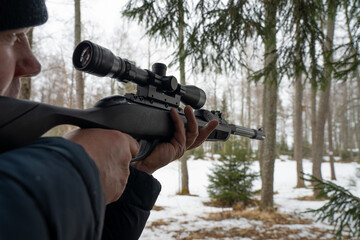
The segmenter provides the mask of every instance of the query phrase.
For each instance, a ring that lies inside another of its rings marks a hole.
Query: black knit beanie
[[[0,0],[0,31],[15,29],[30,27],[40,25],[47,21],[48,17],[46,6],[44,0]]]

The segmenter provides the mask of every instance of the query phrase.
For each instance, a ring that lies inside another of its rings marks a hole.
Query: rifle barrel
[[[248,137],[248,138],[260,140],[264,140],[265,138],[265,134],[262,129],[263,128],[259,128],[258,130],[246,128],[241,126],[238,126],[233,124],[229,124],[229,125],[231,129],[231,134]]]

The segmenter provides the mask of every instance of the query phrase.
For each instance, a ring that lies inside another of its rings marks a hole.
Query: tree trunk
[[[81,71],[76,71],[75,77],[76,79],[76,91],[77,107],[80,109],[84,109],[84,92],[85,86],[84,79],[83,75]],[[75,48],[81,41],[81,0],[75,0]]]
[[[316,133],[315,131],[316,137],[316,141],[314,145],[313,166],[312,174],[318,179],[322,179],[321,168],[322,158],[323,156],[324,142],[325,124],[328,113],[329,104],[329,100],[331,84],[331,79],[326,80],[327,84],[326,89],[320,93],[319,109],[318,111],[317,118]],[[330,74],[325,74],[328,75]]]
[[[341,160],[346,160],[344,159],[343,158],[343,153],[345,153],[348,149],[350,144],[349,143],[349,137],[348,132],[349,134],[348,128],[349,130],[349,124],[347,116],[348,100],[348,94],[349,96],[347,82],[343,82],[345,83],[342,83],[343,91],[342,101],[342,105],[340,109],[341,115],[340,113],[341,118],[340,123],[340,132],[341,152]]]
[[[312,160],[314,163],[314,159],[313,157],[315,153],[316,150],[315,150],[316,136],[317,117],[316,115],[317,111],[317,99],[316,101],[317,93],[317,88],[316,84],[312,84],[311,89],[311,137],[312,147],[311,145]],[[316,82],[315,77],[312,77],[314,80]]]
[[[311,42],[309,47],[311,62],[311,76],[310,80],[311,86],[311,141],[312,145],[311,146],[311,150],[312,160],[314,161],[313,157],[315,154],[316,133],[316,127],[317,119],[316,121],[317,105],[317,87],[318,89],[317,82],[317,66],[316,45],[316,37],[317,37],[313,31],[311,34]]]
[[[240,125],[242,126],[246,126],[245,123],[245,103],[246,99],[245,94],[245,89],[243,86],[241,89],[241,96],[240,94],[241,101],[240,99],[241,103],[241,107],[240,112],[241,110],[240,117]],[[246,85],[245,84],[246,78],[244,82],[241,82],[242,86]]]
[[[187,160],[184,155],[183,157],[180,158],[181,168],[181,187],[180,194],[183,195],[188,195],[190,194],[189,187],[189,179],[187,163]]]
[[[295,129],[294,133],[294,155],[297,165],[297,183],[296,188],[300,188],[305,187],[305,184],[303,178],[303,166],[302,162],[303,154],[302,152],[303,138],[302,113],[302,98],[303,92],[301,78],[302,77],[298,76],[295,83],[295,108],[294,125]]]
[[[23,99],[30,100],[31,94],[31,77],[25,77],[21,79],[21,84],[19,98]],[[33,28],[31,28],[27,34],[27,36],[29,43],[31,49],[33,45]]]
[[[268,74],[265,76],[264,89],[264,111],[265,113],[263,123],[264,121],[264,129],[266,133],[266,139],[264,142],[264,149],[261,167],[262,169],[262,184],[260,208],[264,210],[272,210],[274,205],[273,196],[274,168],[276,153],[276,125],[277,109],[278,87],[276,63],[277,59],[276,48],[276,23],[277,3],[272,1],[264,1],[265,13],[265,34],[264,38],[265,54],[265,59],[264,64]]]
[[[265,141],[260,141],[259,145],[259,149],[258,153],[259,163],[260,174],[261,180],[263,175],[262,172],[263,168],[264,150],[265,146],[265,142],[267,138],[266,136]],[[263,115],[262,122],[262,127],[264,128],[266,112],[265,109],[266,102],[267,100],[267,95],[266,97],[267,91],[265,91],[265,84],[263,85],[262,102],[262,117]]]
[[[274,168],[276,153],[276,107],[278,87],[277,83],[265,83],[264,90],[267,94],[266,108],[267,108],[264,118],[264,129],[266,133],[266,139],[264,142],[264,150],[262,162],[261,166],[262,168],[262,178],[261,201],[260,208],[265,210],[273,208],[273,192],[274,172]]]
[[[359,66],[357,66],[354,71],[355,76],[357,84],[357,98],[358,106],[355,111],[355,113],[357,109],[357,121],[354,122],[355,126],[355,130],[354,132],[357,144],[357,149],[360,149],[360,75]],[[353,37],[351,33],[350,21],[349,17],[348,8],[348,3],[345,1],[344,3],[346,4],[345,9],[346,23],[347,29],[347,33],[350,41],[350,45],[353,56],[354,54],[353,61],[355,62],[357,61],[357,57],[358,55],[356,54],[357,50],[355,49],[355,45]]]
[[[246,127],[251,128],[252,123],[251,122],[251,111],[252,113],[251,104],[251,83],[249,79],[248,78],[247,84],[246,99],[247,97],[247,110],[248,116],[247,123]],[[247,139],[248,144],[247,147],[247,151],[249,155],[251,152],[251,140],[249,139]],[[248,71],[248,76],[249,78],[250,73]]]
[[[331,175],[331,180],[336,180],[335,170],[334,161],[334,152],[333,141],[333,137],[332,132],[333,134],[332,123],[332,107],[333,106],[329,105],[328,120],[328,142],[329,154],[330,160],[329,160]]]
[[[185,75],[185,58],[184,35],[184,15],[183,2],[184,1],[180,0],[178,1],[179,21],[179,29],[178,27],[179,35],[179,52],[180,82],[183,86],[184,85],[186,84]],[[187,164],[187,160],[184,156],[180,159],[181,161],[181,180],[182,178],[181,194],[190,194],[189,187],[189,178]]]
[[[329,106],[329,101],[331,85],[332,69],[331,65],[332,61],[332,57],[333,41],[335,24],[335,20],[337,4],[335,0],[328,0],[328,8],[326,28],[326,37],[324,45],[324,81],[321,93],[318,112],[317,117],[316,136],[316,140],[314,148],[313,163],[313,174],[317,179],[322,179],[321,168],[322,159],[323,155],[324,144],[324,140],[325,124],[328,112]],[[314,191],[314,195],[317,196],[321,190],[317,189]]]
[[[302,163],[303,153],[302,154],[303,136],[302,105],[303,94],[302,77],[301,78],[302,72],[300,67],[301,61],[301,51],[300,47],[302,43],[301,44],[300,31],[300,22],[301,16],[300,5],[300,1],[298,0],[295,7],[296,25],[296,36],[295,63],[294,67],[295,77],[295,102],[294,131],[294,155],[297,165],[297,183],[296,187],[299,188],[306,187],[303,178],[303,167]]]
[[[357,121],[355,121],[355,132],[357,145],[357,149],[360,149],[360,77],[359,68],[357,67],[355,72],[356,76],[357,83],[358,89],[358,94],[357,92],[358,97],[357,114]]]

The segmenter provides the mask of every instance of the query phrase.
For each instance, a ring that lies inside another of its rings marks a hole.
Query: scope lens
[[[80,56],[80,59],[79,60],[82,67],[86,67],[89,63],[92,56],[90,47],[89,46],[85,48],[82,52]]]
[[[83,41],[78,45],[74,51],[73,56],[73,64],[77,70],[89,73],[94,75],[103,77],[105,76],[109,76],[111,77],[120,70],[119,67],[119,59],[114,56],[111,51],[89,41]]]
[[[96,53],[94,53],[95,49],[95,45],[88,41],[83,41],[78,45],[74,51],[73,56],[73,64],[75,68],[81,71],[88,72],[92,70],[93,68],[94,63],[93,63],[97,58]]]

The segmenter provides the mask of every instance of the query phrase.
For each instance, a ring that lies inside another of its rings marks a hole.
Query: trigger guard
[[[159,140],[140,140],[140,148],[138,153],[136,157],[131,160],[130,162],[134,162],[143,160],[144,159],[148,156],[150,155],[150,154],[156,146],[158,144]]]

